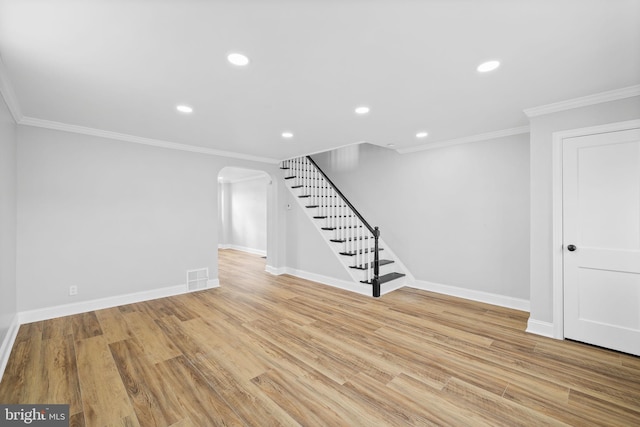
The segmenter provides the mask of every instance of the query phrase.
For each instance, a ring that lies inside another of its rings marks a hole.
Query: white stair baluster
[[[313,197],[315,197],[315,202],[312,204],[316,205],[320,205],[320,199],[318,196],[318,191],[320,190],[318,187],[318,183],[320,182],[318,170],[314,168],[313,171]]]
[[[348,252],[353,253],[353,242],[352,238],[353,234],[352,218],[348,217],[349,226],[347,239],[349,250],[348,248]],[[349,212],[350,214],[350,210],[349,208]]]
[[[343,211],[343,206],[341,203],[340,206],[338,215],[338,219],[339,227],[338,225],[339,235],[338,239],[342,239],[344,230],[343,225],[343,219],[342,215]]]
[[[373,255],[371,251],[370,251],[366,254],[368,254],[368,260],[367,277],[367,281],[372,281],[373,275],[372,276],[373,266],[373,259],[372,255]],[[372,244],[368,244],[367,247],[368,247]]]
[[[345,218],[346,205],[344,204],[342,204],[341,213],[341,229],[342,233],[341,235],[341,239],[344,239],[346,235],[346,216]]]
[[[303,184],[302,191],[303,189],[302,193],[304,194],[307,194],[308,189],[307,188],[308,184],[306,176],[306,167],[303,162],[302,159],[300,163],[302,182],[302,186]]]
[[[352,246],[354,253],[358,254],[357,242],[358,244],[357,237],[358,227],[357,229],[358,220],[355,216],[352,220],[353,226],[352,233]]]
[[[364,236],[363,232],[364,228],[360,227],[362,228],[359,228],[359,236],[358,247],[360,250],[364,249],[363,243],[364,241]],[[359,254],[359,261],[358,265],[361,266],[364,264],[364,253]]]
[[[312,180],[311,178],[312,186],[312,193],[311,197],[312,205],[316,205],[318,204],[317,197],[317,189],[316,185],[317,181],[316,179],[317,175],[317,171],[311,165],[310,167],[312,172],[311,174]]]
[[[305,189],[306,190],[305,193],[306,195],[310,194],[310,187],[309,170],[308,165],[306,161],[306,159],[304,159],[304,173],[306,186]]]
[[[323,192],[325,199],[324,211],[323,216],[329,217],[329,201],[327,185],[326,181],[323,178]],[[325,224],[329,223],[327,222],[329,221],[325,220]]]
[[[331,210],[330,225],[330,227],[334,228],[336,227],[335,223],[336,215],[336,211],[337,207],[336,203],[335,203],[332,198]],[[332,194],[332,190],[330,193]]]
[[[322,184],[322,188],[323,204],[322,212],[321,212],[320,216],[324,216],[327,217],[328,215],[328,201],[326,185],[324,178],[321,179]],[[325,220],[325,224],[327,223]]]
[[[308,164],[307,166],[309,171],[309,195],[310,195],[309,199],[310,203],[308,204],[312,205],[315,204],[314,201],[314,180],[315,172],[312,167]]]
[[[308,185],[306,173],[306,166],[303,160],[301,158],[300,165],[303,184],[302,190],[303,189],[303,194],[307,194],[308,189],[307,187]]]

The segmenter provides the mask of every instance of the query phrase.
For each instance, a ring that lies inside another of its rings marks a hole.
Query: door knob
[[[577,248],[575,245],[571,244],[567,246],[568,251],[574,252]]]

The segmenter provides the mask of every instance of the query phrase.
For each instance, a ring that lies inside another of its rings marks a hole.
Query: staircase
[[[403,282],[393,282],[406,276],[402,271],[403,267],[395,255],[383,244],[378,227],[372,227],[362,216],[310,157],[306,156],[283,161],[281,167],[285,172],[285,179],[287,186],[307,212],[308,216],[314,221],[354,281],[372,286],[373,297],[380,297],[382,287],[393,288],[403,286]]]

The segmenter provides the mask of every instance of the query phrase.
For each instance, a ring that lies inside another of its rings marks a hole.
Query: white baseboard
[[[268,265],[265,266],[265,271],[273,275],[278,275],[287,274],[287,268],[285,267],[275,267]]]
[[[457,297],[499,306],[529,312],[530,310],[530,302],[527,300],[496,294],[473,290],[447,285],[418,280],[409,286],[415,288]]]
[[[402,281],[397,279],[390,282],[385,283],[381,285],[381,296],[387,294],[403,287],[408,286],[410,282],[407,280],[409,279],[406,275],[405,277]]]
[[[526,332],[551,338],[555,338],[554,333],[554,327],[553,323],[541,321],[529,318],[527,326]]]
[[[186,284],[133,293],[80,302],[76,303],[25,311],[19,313],[19,323],[22,324],[82,313],[107,308],[166,297],[180,294],[187,293]]]
[[[183,294],[188,292],[186,284],[167,287],[128,294],[115,296],[99,299],[20,312],[15,315],[13,320],[4,339],[0,345],[0,379],[1,379],[17,335],[20,325],[60,317],[82,313],[134,303]],[[211,279],[207,281],[207,288],[215,288],[220,286],[219,279]]]
[[[231,249],[240,251],[253,254],[262,256],[266,256],[267,255],[266,250],[257,249],[253,248],[250,248],[242,246],[230,244],[220,244],[218,245],[219,249]]]
[[[359,284],[349,281],[326,276],[288,267],[285,267],[285,274],[287,274],[308,280],[349,291],[365,295],[371,296],[371,285]]]
[[[13,318],[10,324],[6,334],[3,340],[0,344],[0,381],[2,378],[6,367],[20,326],[19,320],[19,316],[17,313]]]
[[[271,274],[276,275],[289,274],[289,275],[316,282],[326,285],[368,296],[372,296],[372,289],[371,285],[352,282],[353,281],[343,280],[289,267],[281,267],[277,268],[270,266],[266,266],[265,271]],[[381,295],[383,295],[403,287],[407,285],[404,281],[397,280],[381,286]]]

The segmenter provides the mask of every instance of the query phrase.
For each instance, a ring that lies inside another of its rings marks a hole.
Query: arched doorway
[[[219,242],[218,247],[222,249],[234,249],[260,255],[266,258],[269,234],[268,219],[268,211],[269,187],[271,183],[271,177],[264,171],[234,167],[225,167],[218,174],[219,197],[218,204],[218,230]]]

